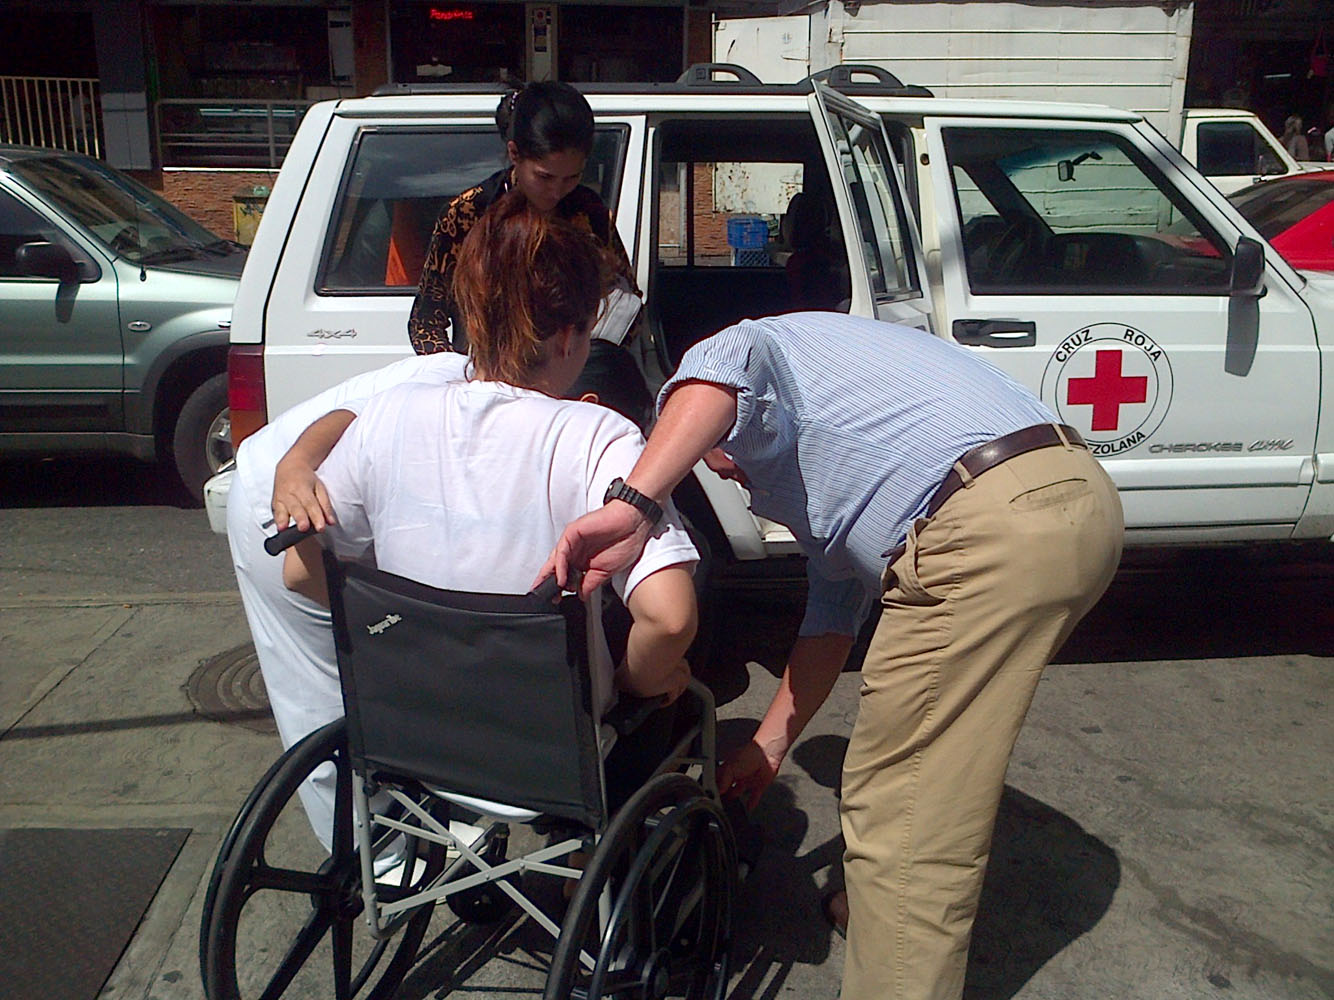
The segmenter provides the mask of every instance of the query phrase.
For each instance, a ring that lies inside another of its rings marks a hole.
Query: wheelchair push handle
[[[311,528],[303,530],[293,524],[266,538],[263,544],[265,551],[272,556],[276,556],[308,537],[314,537],[317,533],[315,529]]]

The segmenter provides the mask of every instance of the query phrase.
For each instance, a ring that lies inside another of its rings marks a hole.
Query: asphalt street
[[[1274,551],[1242,549],[1132,552],[1108,594],[1046,672],[1011,764],[969,969],[969,1000],[1097,1000],[1101,998],[1303,1000],[1334,996],[1334,796],[1329,773],[1334,741],[1334,555],[1321,547]],[[0,828],[186,828],[190,833],[100,996],[199,1000],[198,929],[208,871],[231,816],[279,749],[261,713],[247,710],[247,691],[225,691],[226,665],[244,660],[248,637],[223,538],[209,534],[203,512],[175,507],[163,477],[132,462],[7,462],[0,472]],[[837,775],[857,701],[858,674],[848,671],[757,812],[766,844],[737,912],[730,1000],[837,997],[843,947],[820,917],[820,895],[838,879]],[[800,604],[794,594],[746,592],[729,595],[708,680],[719,696],[722,739],[740,740],[754,727],[775,686]],[[440,907],[401,996],[539,996],[541,947],[523,927],[463,928]]]

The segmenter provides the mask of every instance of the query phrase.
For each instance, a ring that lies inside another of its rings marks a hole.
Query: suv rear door
[[[1185,526],[1225,535],[1228,526],[1246,524],[1245,536],[1287,537],[1309,494],[1319,387],[1319,357],[1312,318],[1279,260],[1269,259],[1259,309],[1258,348],[1242,376],[1229,356],[1229,324],[1256,307],[1256,298],[1230,294],[1235,249],[1244,232],[1206,184],[1180,183],[1189,167],[1161,138],[1126,121],[998,120],[941,117],[925,122],[942,254],[944,305],[952,336],[1039,393],[1062,419],[1083,432],[1122,492],[1128,527]]]

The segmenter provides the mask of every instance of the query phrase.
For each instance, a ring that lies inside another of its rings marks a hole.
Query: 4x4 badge
[[[1173,373],[1166,351],[1147,334],[1124,324],[1100,323],[1084,327],[1064,339],[1049,360],[1042,378],[1042,398],[1064,421],[1080,430],[1095,455],[1106,456],[1128,451],[1148,439],[1160,426],[1172,401]]]

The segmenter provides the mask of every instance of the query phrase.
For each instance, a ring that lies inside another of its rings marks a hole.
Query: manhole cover
[[[253,643],[248,643],[204,660],[188,679],[185,689],[188,697],[197,712],[206,718],[219,722],[239,725],[257,732],[276,732]]]

